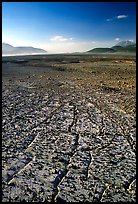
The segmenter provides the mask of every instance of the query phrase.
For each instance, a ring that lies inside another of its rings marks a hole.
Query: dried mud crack
[[[52,202],[54,202],[58,200],[59,202],[59,198],[57,198],[60,191],[59,185],[63,180],[67,173],[68,173],[70,164],[71,164],[71,160],[73,156],[77,150],[79,137],[79,134],[73,132],[73,134],[72,131],[72,129],[71,128],[76,125],[77,119],[77,110],[76,106],[73,106],[73,120],[71,124],[69,126],[68,131],[71,132],[73,136],[74,136],[74,143],[72,147],[71,146],[72,151],[70,152],[70,156],[68,162],[66,164],[65,169],[60,172],[60,173],[55,179],[53,183],[55,190],[55,192],[52,197]]]
[[[136,123],[135,104],[136,100],[135,85],[135,56],[99,55],[48,55],[46,56],[29,56],[11,57],[3,58],[2,69],[2,202],[136,202]],[[21,57],[22,62],[18,63]],[[129,60],[132,62],[130,67]],[[118,59],[118,63],[114,62]]]

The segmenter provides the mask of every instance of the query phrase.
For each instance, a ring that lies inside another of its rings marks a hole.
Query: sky
[[[116,44],[120,41],[127,40],[136,41],[136,2],[2,2],[2,42],[8,43],[14,46],[31,46],[44,49],[50,53],[79,52],[87,51],[96,47],[110,47]]]

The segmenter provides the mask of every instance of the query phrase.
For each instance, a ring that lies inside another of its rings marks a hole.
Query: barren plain
[[[2,62],[2,202],[87,202],[136,202],[136,56],[130,55],[117,55],[113,54],[105,55],[83,54],[68,54],[62,55],[23,56],[7,57],[3,57]]]

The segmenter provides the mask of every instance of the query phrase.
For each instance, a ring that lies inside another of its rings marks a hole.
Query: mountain
[[[39,54],[45,54],[48,52],[44,50],[39,48],[29,47],[15,47],[11,45],[6,43],[2,43],[2,55],[21,55],[25,54],[23,55]]]
[[[13,50],[14,48],[14,47],[8,44],[4,43],[2,43],[2,51],[6,52],[10,51],[9,52]]]
[[[86,52],[93,53],[112,53],[125,52],[130,53],[128,52],[133,53],[137,52],[136,51],[136,43],[129,41],[122,41],[118,43],[114,46],[110,48],[95,48],[91,50],[90,50]]]
[[[127,46],[134,46],[136,44],[133,42],[128,40],[126,41],[122,41],[116,44],[116,46],[126,47]]]

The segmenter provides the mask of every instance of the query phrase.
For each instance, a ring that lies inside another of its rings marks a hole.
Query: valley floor
[[[2,202],[19,202],[23,201],[30,202],[78,202],[82,201],[95,202],[136,202],[136,89],[136,60],[134,56],[98,55],[42,55],[44,56],[7,57],[3,58],[2,69]]]

